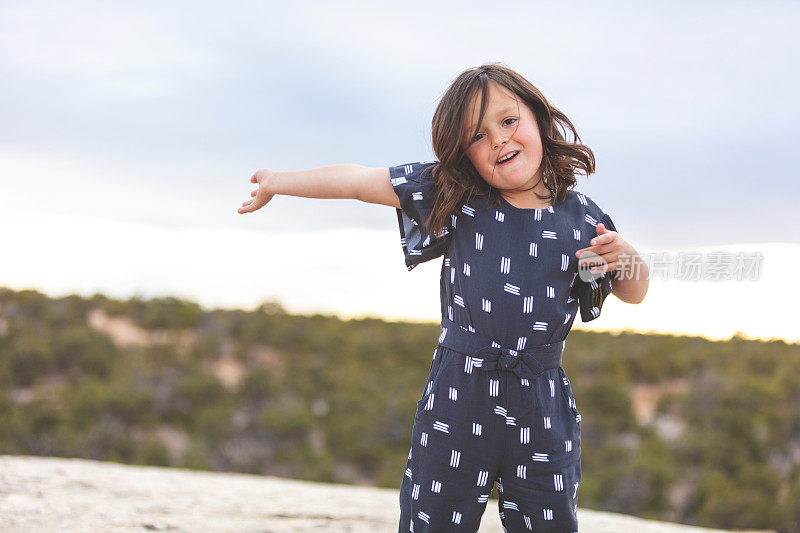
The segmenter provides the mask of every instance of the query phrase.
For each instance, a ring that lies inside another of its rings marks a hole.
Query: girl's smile
[[[513,150],[499,157],[497,164],[500,165],[504,165],[508,164],[515,159],[520,152],[519,150]]]

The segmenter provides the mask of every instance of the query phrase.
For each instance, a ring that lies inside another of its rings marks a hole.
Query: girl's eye
[[[508,118],[503,121],[503,124],[509,126],[515,123],[518,120],[515,118]],[[472,142],[476,142],[480,140],[482,134],[476,134],[476,135],[472,140]]]

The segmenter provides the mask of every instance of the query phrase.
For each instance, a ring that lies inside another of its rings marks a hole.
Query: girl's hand
[[[250,196],[254,198],[244,202],[237,212],[240,214],[256,211],[268,203],[275,194],[267,193],[267,185],[274,176],[274,171],[264,168],[259,170],[249,179],[253,183],[258,183],[258,189],[251,191]]]
[[[579,272],[582,267],[588,264],[598,264],[589,270],[593,274],[598,274],[618,269],[622,266],[619,262],[620,256],[631,256],[636,254],[636,250],[615,231],[609,230],[605,227],[603,223],[597,223],[596,228],[598,236],[593,238],[590,242],[591,246],[577,251],[575,255],[579,258]],[[585,258],[583,262],[580,259]]]

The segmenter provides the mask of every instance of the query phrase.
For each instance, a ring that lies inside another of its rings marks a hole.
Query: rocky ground
[[[106,462],[66,458],[0,455],[0,532],[62,531],[66,532],[191,531],[279,533],[284,532],[396,532],[399,513],[398,495],[396,490],[328,484],[243,474],[203,472],[182,469],[132,466]],[[596,533],[694,533],[722,531],[639,519],[634,517],[578,508],[580,531]],[[503,532],[495,500],[490,500],[479,533]]]

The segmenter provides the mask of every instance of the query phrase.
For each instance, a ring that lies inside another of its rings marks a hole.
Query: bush
[[[636,427],[636,422],[633,414],[627,385],[619,382],[599,382],[580,388],[576,386],[574,392],[577,406],[583,417],[593,425],[599,426],[610,432],[626,431]]]
[[[196,470],[209,471],[213,470],[213,466],[209,458],[209,452],[205,449],[197,445],[193,445],[183,454],[178,464],[179,468],[184,468]]]
[[[203,314],[202,309],[197,303],[185,301],[172,297],[166,297],[151,300],[147,303],[139,320],[140,325],[144,328],[149,329],[174,329],[193,328],[197,327],[201,320]]]
[[[69,372],[76,376],[88,375],[107,378],[112,368],[114,359],[119,357],[118,350],[107,335],[94,332],[83,326],[79,326],[63,330],[54,335],[51,342],[51,349],[54,366],[58,371]]]
[[[40,377],[50,371],[49,346],[44,339],[31,333],[18,338],[9,346],[8,351],[5,355],[7,372],[11,375],[11,380],[14,385],[21,386],[30,386],[39,381]]]
[[[135,460],[136,464],[154,466],[170,466],[170,458],[166,448],[157,438],[150,438],[140,446]]]
[[[315,418],[311,411],[298,400],[294,399],[285,398],[277,405],[269,406],[263,409],[258,421],[259,426],[266,431],[279,435],[281,437],[291,439],[298,439],[304,436],[316,423]]]

